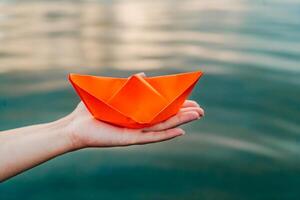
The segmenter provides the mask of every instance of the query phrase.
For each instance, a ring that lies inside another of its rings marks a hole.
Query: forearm
[[[66,118],[50,123],[38,125],[15,129],[7,131],[0,132],[0,182],[21,172],[31,168],[48,160],[62,154],[73,150],[73,145],[66,125],[69,119]]]

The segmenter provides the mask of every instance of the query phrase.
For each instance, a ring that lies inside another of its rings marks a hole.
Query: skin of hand
[[[68,127],[69,131],[71,134],[71,140],[74,145],[74,148],[78,149],[88,147],[104,147],[125,146],[158,142],[170,139],[184,134],[183,129],[176,127],[178,126],[201,118],[204,114],[203,110],[195,101],[187,100],[183,105],[180,111],[176,115],[165,121],[148,128],[140,129],[130,129],[117,127],[94,119],[88,111],[82,102],[77,107],[73,113],[69,117],[71,118],[71,122]]]
[[[0,132],[0,182],[51,159],[62,154],[84,148],[93,147],[108,147],[125,146],[143,144],[158,142],[168,140],[183,135],[185,131],[177,126],[202,118],[201,117],[205,115],[203,109],[194,101],[186,100],[179,112],[174,116],[165,121],[150,127],[142,129],[130,129],[118,127],[96,120],[88,111],[81,101],[75,110],[70,114],[63,118],[53,122],[14,129]]]

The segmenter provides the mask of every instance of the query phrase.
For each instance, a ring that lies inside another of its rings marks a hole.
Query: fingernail
[[[203,113],[200,114],[199,118],[206,116],[205,115],[204,111]]]

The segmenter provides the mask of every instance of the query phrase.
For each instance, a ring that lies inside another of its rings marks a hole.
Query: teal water
[[[195,0],[177,1],[173,0],[157,1],[136,0],[94,1],[0,1],[0,130],[55,120],[71,112],[79,101],[66,78],[68,73],[73,72],[125,77],[136,72],[144,71],[149,75],[167,74],[201,69],[206,73],[195,89],[191,98],[198,101],[206,111],[205,119],[185,126],[187,133],[184,137],[163,143],[136,147],[107,149],[90,149],[72,153],[56,158],[0,185],[0,200],[17,199],[202,199],[299,199],[300,178],[300,4],[298,0],[273,1],[227,0],[199,1]]]

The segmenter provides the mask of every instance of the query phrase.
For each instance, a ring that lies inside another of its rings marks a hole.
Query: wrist
[[[72,151],[80,149],[85,147],[84,143],[82,141],[79,136],[78,131],[76,127],[76,123],[72,113],[71,114],[54,122],[61,132],[62,132],[64,140],[67,142],[69,151]]]
[[[65,117],[55,121],[48,124],[49,128],[54,131],[61,143],[62,142],[63,143],[66,151],[73,151],[81,148],[78,141],[74,135],[73,127],[72,125],[73,121],[71,116],[66,116],[68,117]]]

